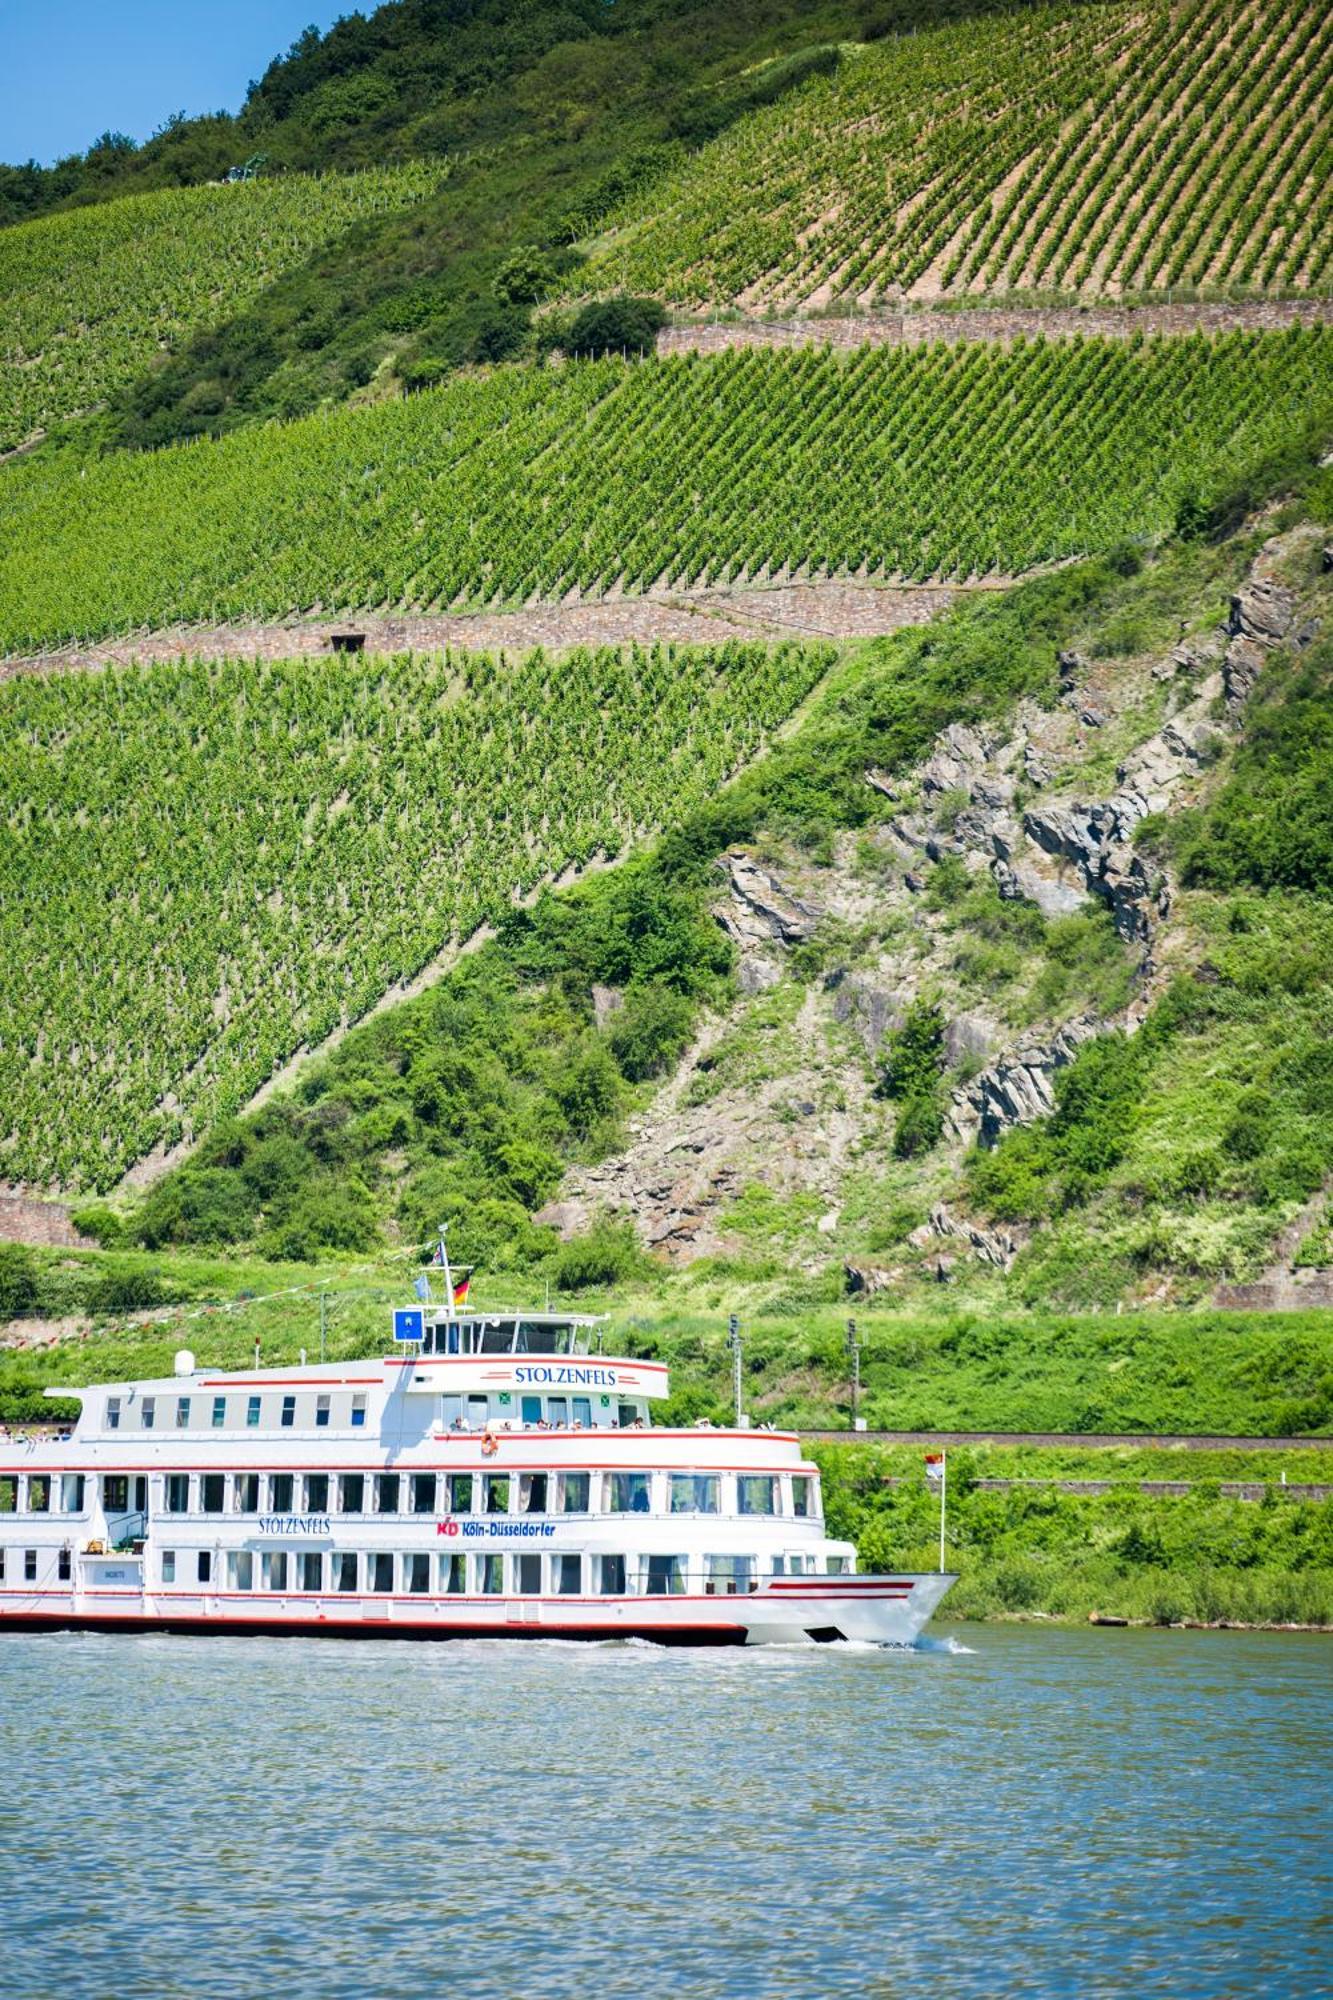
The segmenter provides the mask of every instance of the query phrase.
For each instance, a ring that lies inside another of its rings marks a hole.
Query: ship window
[[[519,1492],[518,1511],[522,1514],[546,1514],[548,1506],[548,1478],[545,1472],[524,1473],[519,1476]]]
[[[520,1398],[520,1414],[522,1423],[526,1426],[538,1426],[542,1418],[542,1400],[540,1396],[525,1395]]]
[[[315,1422],[317,1428],[329,1427],[331,1418],[331,1399],[329,1395],[324,1394],[317,1396],[316,1403]]]
[[[164,1585],[174,1584],[176,1579],[176,1553],[171,1550],[164,1550],[161,1555],[161,1580]]]
[[[449,1594],[466,1594],[466,1570],[467,1558],[462,1552],[441,1556],[439,1565],[440,1575],[439,1580],[441,1592]]]
[[[674,1514],[717,1514],[719,1510],[719,1478],[713,1475],[676,1474],[671,1477],[670,1511]]]
[[[213,1428],[222,1428],[226,1425],[227,1400],[224,1395],[218,1395],[213,1398],[211,1423]]]
[[[261,1398],[257,1395],[253,1395],[248,1398],[246,1419],[247,1427],[258,1427],[260,1423],[261,1411]]]
[[[108,1430],[117,1430],[120,1426],[121,1406],[120,1397],[109,1397],[106,1406],[106,1426]]]
[[[368,1556],[369,1570],[368,1590],[378,1593],[392,1593],[394,1585],[394,1558],[391,1553],[383,1551],[375,1551]]]
[[[323,1589],[323,1553],[314,1549],[301,1552],[300,1561],[300,1589],[317,1592]]]
[[[709,1555],[706,1565],[705,1594],[710,1595],[730,1595],[747,1592],[750,1588],[753,1571],[753,1558],[742,1556]]]
[[[355,1551],[339,1551],[332,1556],[334,1587],[339,1593],[348,1594],[357,1592],[357,1578],[358,1558]]]
[[[482,1594],[501,1594],[503,1590],[503,1567],[504,1559],[501,1554],[488,1554],[477,1557],[477,1591]]]
[[[647,1572],[646,1593],[652,1595],[684,1594],[686,1561],[684,1556],[649,1555],[647,1559]]]
[[[305,1485],[305,1511],[309,1514],[327,1515],[329,1508],[330,1482],[329,1474],[324,1473],[314,1473],[306,1476]]]
[[[108,1514],[128,1511],[129,1503],[129,1484],[127,1475],[104,1475],[102,1482],[103,1507]],[[4,1511],[2,1498],[0,1498],[0,1511]]]
[[[551,1426],[557,1428],[568,1427],[568,1398],[561,1396],[552,1396],[547,1399],[547,1414]]]
[[[61,1512],[68,1514],[83,1514],[85,1499],[85,1483],[83,1474],[63,1474],[61,1480]]]
[[[631,1428],[638,1419],[639,1413],[634,1404],[622,1402],[618,1404],[617,1419],[617,1426],[623,1428]]]
[[[181,1397],[177,1399],[175,1422],[178,1429],[183,1429],[188,1427],[190,1421],[191,1401],[190,1397]]]
[[[270,1511],[279,1514],[289,1514],[293,1511],[295,1486],[294,1475],[286,1472],[271,1475],[270,1491],[271,1495]]]
[[[561,1482],[561,1511],[566,1514],[587,1514],[590,1510],[591,1475],[585,1472],[563,1474]]]
[[[808,1518],[812,1515],[811,1496],[812,1480],[806,1476],[794,1476],[792,1480],[793,1514],[796,1518]]]
[[[288,1552],[283,1550],[265,1552],[262,1557],[262,1586],[265,1590],[282,1592],[287,1589],[288,1571]]]
[[[739,1475],[737,1481],[737,1510],[740,1515],[773,1515],[776,1511],[774,1477],[765,1475]]]
[[[461,1394],[452,1393],[442,1395],[440,1420],[442,1427],[446,1429],[460,1430],[464,1428],[464,1399]]]
[[[282,1397],[280,1420],[281,1427],[288,1428],[295,1427],[296,1399],[295,1394],[287,1394]]]
[[[146,1475],[136,1475],[134,1481],[133,1507],[136,1512],[146,1514],[148,1502],[148,1480]]]
[[[592,1408],[590,1398],[574,1397],[572,1401],[572,1420],[575,1428],[592,1428]]]
[[[196,1581],[201,1584],[207,1584],[211,1582],[212,1568],[212,1552],[207,1550],[201,1550],[197,1553],[196,1572]]]
[[[829,1556],[827,1562],[827,1575],[841,1575],[849,1573],[847,1559],[841,1556]]]
[[[27,1549],[24,1556],[24,1582],[35,1582],[37,1578],[37,1551],[33,1549]]]
[[[375,1485],[375,1511],[380,1514],[398,1514],[400,1499],[400,1479],[397,1473],[376,1474]]]
[[[561,1595],[580,1595],[582,1588],[582,1557],[577,1554],[564,1554],[554,1558],[554,1583],[556,1592]]]
[[[2,1544],[0,1546],[0,1583],[4,1583],[6,1576],[6,1552]]]
[[[436,1476],[432,1473],[416,1473],[411,1476],[410,1499],[412,1513],[418,1515],[434,1514],[436,1506]]]
[[[340,1497],[340,1511],[344,1514],[360,1514],[364,1509],[364,1475],[359,1473],[340,1475],[339,1483]]]
[[[483,1478],[483,1513],[492,1515],[508,1513],[510,1502],[510,1475],[488,1474]]]
[[[352,1399],[351,1416],[351,1427],[356,1428],[361,1428],[365,1426],[366,1418],[366,1398],[364,1394],[354,1394]]]
[[[430,1562],[429,1555],[424,1552],[414,1552],[404,1557],[404,1585],[407,1592],[413,1594],[427,1594],[429,1590],[429,1578]]]
[[[250,1591],[253,1587],[253,1555],[249,1550],[227,1552],[227,1583],[229,1591]]]
[[[466,1404],[466,1424],[469,1429],[485,1429],[489,1415],[489,1404],[487,1396],[469,1395]]]
[[[516,1588],[519,1594],[533,1596],[541,1594],[542,1576],[542,1558],[539,1554],[524,1552],[516,1556]]]
[[[469,1473],[458,1473],[447,1476],[448,1511],[452,1514],[470,1514],[473,1507],[473,1475]]]
[[[488,1325],[481,1330],[481,1337],[478,1351],[485,1354],[507,1354],[512,1351],[514,1338],[514,1327],[512,1322],[503,1322],[498,1325]]]
[[[0,1475],[0,1514],[12,1514],[17,1511],[18,1491],[17,1475]]]
[[[642,1473],[612,1472],[608,1480],[608,1511],[612,1513],[648,1513],[650,1509],[649,1475]]]
[[[165,1484],[165,1507],[167,1513],[177,1515],[187,1513],[189,1506],[189,1474],[175,1473],[166,1475]]]
[[[28,1475],[27,1511],[31,1513],[46,1513],[50,1511],[51,1503],[51,1483],[48,1475]]]
[[[141,1425],[144,1430],[150,1430],[154,1428],[155,1422],[155,1397],[144,1397],[141,1406]]]
[[[626,1595],[626,1559],[623,1553],[596,1557],[598,1568],[598,1587],[601,1594],[614,1595]]]
[[[259,1509],[259,1493],[260,1481],[258,1473],[240,1473],[235,1476],[234,1495],[235,1511],[239,1514],[257,1514]]]

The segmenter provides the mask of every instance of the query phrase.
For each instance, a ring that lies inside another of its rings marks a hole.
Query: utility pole
[[[733,1358],[733,1386],[736,1429],[742,1428],[742,1346],[740,1334],[740,1318],[733,1313],[728,1319],[727,1343]]]
[[[853,1431],[859,1428],[860,1368],[861,1345],[857,1336],[857,1324],[855,1318],[849,1318],[846,1324],[846,1347],[850,1362],[852,1391],[851,1406],[851,1418]]]

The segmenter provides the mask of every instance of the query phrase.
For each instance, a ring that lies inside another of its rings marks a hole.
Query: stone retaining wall
[[[1129,307],[981,308],[931,312],[904,310],[859,315],[685,324],[664,328],[657,338],[657,352],[662,355],[683,351],[716,352],[731,348],[825,345],[840,348],[872,346],[914,346],[934,342],[992,341],[1007,342],[1020,338],[1129,337],[1137,333],[1179,335],[1195,332],[1218,333],[1236,330],[1278,331],[1297,324],[1333,323],[1333,299],[1259,301],[1233,304],[1167,304]]]
[[[0,1241],[20,1243],[35,1247],[95,1247],[89,1239],[81,1235],[74,1226],[68,1209],[62,1204],[40,1200],[10,1192],[0,1192]]]

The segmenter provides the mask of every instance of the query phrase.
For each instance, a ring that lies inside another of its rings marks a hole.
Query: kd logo
[[[455,1519],[451,1518],[437,1523],[437,1536],[456,1536],[459,1531],[459,1524]]]

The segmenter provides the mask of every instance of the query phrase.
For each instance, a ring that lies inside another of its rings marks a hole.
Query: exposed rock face
[[[822,913],[816,906],[788,893],[779,881],[743,852],[731,851],[719,863],[729,876],[731,902],[719,920],[741,948],[775,942],[790,945],[812,937]]]
[[[879,989],[856,977],[844,973],[834,977],[828,984],[833,994],[834,1019],[854,1026],[871,1056],[877,1055],[887,1035],[902,1025],[911,996]]]
[[[933,1239],[949,1239],[964,1243],[982,1260],[1001,1270],[1008,1270],[1024,1241],[1023,1237],[1003,1228],[985,1229],[967,1220],[954,1216],[944,1204],[938,1204],[930,1210],[929,1222],[913,1233],[912,1241],[922,1248],[928,1247]]]
[[[1295,601],[1291,592],[1274,580],[1260,578],[1247,584],[1231,598],[1224,671],[1227,700],[1234,707],[1240,707],[1248,697],[1264,665],[1267,652],[1287,638],[1295,617]]]
[[[1029,1123],[1050,1114],[1055,1107],[1054,1074],[1071,1061],[1079,1046],[1102,1031],[1099,1023],[1085,1015],[1065,1025],[1050,1042],[1025,1045],[1006,1054],[952,1096],[947,1120],[958,1138],[966,1143],[975,1137],[990,1145],[1010,1126]]]

